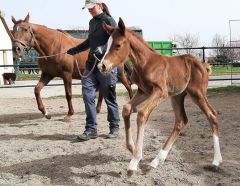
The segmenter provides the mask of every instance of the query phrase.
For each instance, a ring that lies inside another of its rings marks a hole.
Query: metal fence
[[[24,61],[20,61],[15,59],[13,65],[0,65],[0,68],[9,67],[14,67],[15,72],[17,75],[27,73],[32,74],[30,73],[40,74],[41,72],[37,64],[37,60],[36,59],[37,54],[34,50],[30,52],[30,56]],[[216,50],[220,49],[227,50],[239,50],[240,48],[240,47],[208,47],[202,46],[204,47],[183,48],[168,48],[170,49],[164,48],[154,48],[158,51],[165,50],[169,50],[173,51],[173,55],[177,55],[181,53],[182,54],[184,50],[190,53],[192,52],[190,51],[198,51],[200,52],[196,52],[196,57],[201,59],[203,62],[207,62],[206,59],[206,52],[210,50]],[[238,72],[233,71],[233,70],[236,63],[237,62],[231,61],[227,63],[225,63],[230,69],[230,74],[226,75],[212,76],[210,76],[209,81],[231,81],[231,86],[235,81],[239,84],[240,76],[240,67]],[[14,85],[12,86],[0,86],[0,88],[9,88],[28,87],[33,87],[36,85],[26,85],[22,86]],[[49,86],[60,86],[64,84],[52,84],[50,85],[46,85]],[[72,85],[80,85],[80,83],[76,83]],[[12,51],[10,50],[0,50],[1,51]],[[223,63],[220,65],[224,65],[225,64]],[[240,66],[240,62],[239,63],[239,67]]]

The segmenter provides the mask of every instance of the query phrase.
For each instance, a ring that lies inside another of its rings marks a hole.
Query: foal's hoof
[[[137,174],[137,171],[132,170],[128,170],[127,172],[127,176],[130,177]]]
[[[141,167],[141,174],[148,174],[153,168],[151,165],[147,164],[143,164]]]
[[[51,119],[51,115],[47,114],[45,114],[45,118],[50,119]]]
[[[220,170],[220,168],[218,166],[214,165],[208,165],[204,166],[204,169],[208,171],[215,172],[219,172]]]

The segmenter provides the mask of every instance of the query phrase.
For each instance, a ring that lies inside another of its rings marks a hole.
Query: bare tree
[[[226,36],[222,36],[219,34],[215,34],[212,40],[212,47],[220,47],[229,46],[229,41],[228,43],[227,38]],[[213,49],[213,51],[212,55],[215,56],[220,55],[221,51],[220,49]]]
[[[183,50],[177,50],[178,54],[191,54],[196,56],[197,57],[201,57],[202,55],[201,51],[193,49],[188,49],[191,48],[198,47],[199,43],[199,37],[195,35],[188,33],[183,34],[185,35],[174,34],[170,40],[172,40],[177,46],[177,48],[187,48]]]
[[[222,36],[218,34],[215,34],[212,40],[212,47],[220,47],[222,48],[213,49],[212,56],[216,57],[215,61],[224,65],[226,64],[226,65],[231,62],[236,61],[237,58],[239,58],[239,51],[237,50],[226,48],[223,47],[228,47],[230,46],[230,42],[228,41],[226,36]]]

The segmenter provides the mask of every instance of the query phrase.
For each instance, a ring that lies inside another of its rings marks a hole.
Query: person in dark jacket
[[[114,138],[118,137],[119,131],[119,122],[120,122],[118,105],[116,99],[116,91],[115,93],[117,79],[114,74],[106,76],[101,74],[96,65],[95,68],[94,65],[96,59],[95,55],[100,61],[104,55],[104,50],[106,47],[101,46],[106,46],[109,36],[109,34],[103,29],[102,23],[104,22],[112,26],[116,26],[116,23],[110,14],[107,6],[99,0],[86,0],[85,5],[83,9],[87,8],[89,12],[93,17],[89,23],[89,31],[88,38],[84,42],[77,46],[68,50],[67,53],[71,55],[74,55],[85,50],[90,49],[88,57],[84,74],[89,74],[90,70],[94,67],[94,69],[90,75],[86,78],[82,78],[82,87],[83,99],[85,104],[86,116],[86,124],[84,133],[78,136],[77,138],[82,141],[85,141],[90,139],[94,139],[98,137],[97,132],[96,110],[95,103],[96,91],[98,90],[102,92],[106,103],[108,112],[107,119],[109,123],[109,127],[110,131],[107,137],[110,138]]]

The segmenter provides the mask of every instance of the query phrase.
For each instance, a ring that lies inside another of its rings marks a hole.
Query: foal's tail
[[[205,64],[206,69],[207,69],[208,74],[209,76],[212,72],[212,68],[211,65],[207,64]]]

